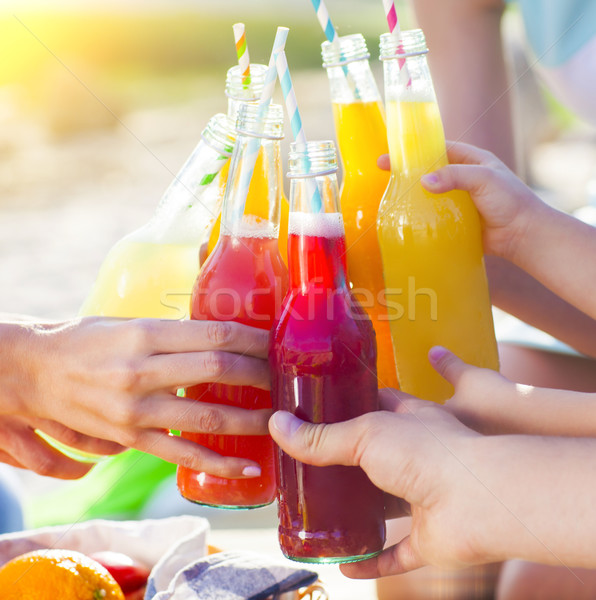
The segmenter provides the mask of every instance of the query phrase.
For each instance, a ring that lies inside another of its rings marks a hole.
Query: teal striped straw
[[[277,72],[281,87],[292,131],[295,141],[299,144],[306,146],[307,140],[298,108],[294,89],[288,67],[285,53],[282,49],[276,56]],[[310,177],[306,179],[307,190],[311,199],[313,212],[322,212],[322,201],[316,181]]]
[[[313,6],[316,12],[317,17],[328,41],[332,44],[336,44],[338,51],[340,48],[340,41],[336,30],[332,22],[326,6],[323,0],[311,0]],[[361,99],[355,82],[349,72],[347,65],[343,65],[342,70],[350,85],[353,89],[354,94],[357,99]],[[340,52],[340,57],[343,58],[341,51]]]
[[[257,127],[263,126],[266,115],[273,96],[277,76],[276,57],[279,52],[283,52],[289,31],[288,27],[278,27],[275,38],[267,72],[266,72],[257,115]],[[238,221],[242,217],[255,165],[261,145],[261,139],[252,136],[248,143],[246,152],[242,159],[243,162],[239,186],[239,193],[243,198],[242,202],[238,202]]]

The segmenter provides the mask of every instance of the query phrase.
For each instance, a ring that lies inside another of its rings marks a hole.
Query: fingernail
[[[421,181],[425,184],[430,186],[434,186],[439,183],[439,180],[438,176],[434,173],[428,173],[430,174],[426,174],[421,177]]]
[[[441,346],[435,346],[430,349],[428,356],[432,363],[438,363],[448,352],[447,349]]]
[[[259,477],[261,474],[261,468],[257,466],[248,466],[243,469],[242,474],[247,477]]]
[[[302,423],[302,421],[290,413],[285,411],[278,411],[273,415],[272,420],[273,426],[285,437],[292,437]]]

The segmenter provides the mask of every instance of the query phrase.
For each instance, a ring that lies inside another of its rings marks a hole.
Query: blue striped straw
[[[276,56],[277,71],[293,135],[296,142],[301,145],[306,145],[307,141],[301,118],[299,112],[294,89],[288,67],[285,53],[282,49]],[[316,181],[310,177],[306,179],[307,190],[311,199],[313,212],[321,212],[322,208],[322,201]]]
[[[276,57],[279,52],[283,52],[289,31],[288,27],[278,27],[274,41],[273,47],[261,94],[257,115],[257,128],[263,127],[266,115],[273,96],[277,76]],[[238,220],[240,220],[243,213],[251,181],[261,144],[261,140],[253,136],[248,143],[246,152],[242,159],[242,169],[240,177],[239,189],[239,193],[243,198],[242,202],[238,202],[237,206],[239,211]]]
[[[322,0],[311,0],[322,28],[329,42],[334,43],[337,38],[337,32],[331,21],[327,8]]]
[[[311,0],[313,6],[316,12],[317,17],[328,41],[332,44],[336,44],[339,51],[340,44],[337,32],[332,22],[325,4],[323,0]],[[347,65],[343,65],[342,70],[354,92],[355,96],[359,99],[360,95],[354,82],[349,72]],[[340,52],[340,57],[342,57],[341,50]]]

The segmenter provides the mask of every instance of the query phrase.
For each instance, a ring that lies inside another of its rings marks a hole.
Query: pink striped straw
[[[394,0],[383,0],[384,8],[390,32],[396,39],[398,43],[397,48],[398,53],[403,51],[403,45],[400,40],[401,36],[401,30],[398,19]],[[400,72],[405,66],[405,59],[401,58],[398,61]],[[411,80],[408,75],[407,83],[407,87],[411,87]],[[403,74],[407,76],[407,69]]]

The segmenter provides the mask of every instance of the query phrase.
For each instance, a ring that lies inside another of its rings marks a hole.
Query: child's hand
[[[464,190],[469,192],[482,218],[484,248],[486,253],[514,260],[519,243],[537,211],[547,207],[524,183],[493,154],[464,143],[448,143],[448,157],[451,164],[422,177],[422,185],[431,193],[444,193],[456,189]]]
[[[454,387],[454,393],[444,406],[462,422],[476,431],[487,434],[498,434],[519,432],[519,414],[522,409],[524,390],[528,387],[514,384],[494,370],[476,367],[468,364],[446,349],[436,345],[429,351],[429,359],[434,369]]]

